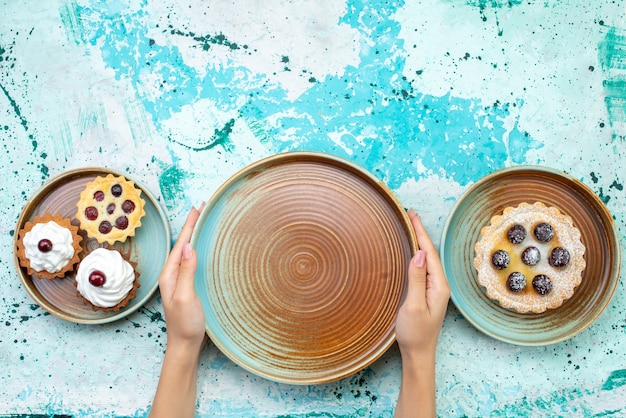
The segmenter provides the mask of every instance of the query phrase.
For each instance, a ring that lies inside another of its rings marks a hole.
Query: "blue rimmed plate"
[[[582,182],[564,173],[550,168],[537,166],[516,166],[497,171],[483,178],[467,190],[453,209],[445,225],[440,250],[441,258],[451,289],[451,299],[466,319],[482,332],[496,339],[519,345],[546,345],[561,342],[578,334],[590,326],[608,306],[618,284],[621,261],[621,252],[618,233],[611,215],[601,200]],[[587,265],[583,273],[582,283],[575,289],[574,295],[559,307],[540,314],[522,314],[503,308],[496,302],[486,297],[485,290],[477,283],[477,273],[474,267],[474,246],[480,236],[480,230],[489,223],[491,217],[502,212],[505,207],[516,206],[522,202],[534,203],[538,201],[556,208],[573,219],[574,225],[581,231],[581,239],[586,248],[585,256]]]
[[[417,244],[407,213],[386,186],[367,171],[350,162],[327,154],[296,152],[268,157],[245,168],[232,177],[213,195],[200,217],[192,239],[198,258],[195,288],[204,308],[208,335],[218,348],[240,366],[267,379],[295,384],[317,384],[344,378],[364,368],[382,355],[395,340],[395,316],[405,290],[406,269]]]
[[[14,240],[14,249],[16,246],[17,232],[30,220],[36,216],[45,213],[59,214],[65,218],[71,219],[73,224],[79,225],[75,218],[76,204],[85,185],[99,176],[110,174],[121,176],[133,181],[142,192],[146,214],[142,219],[142,224],[136,231],[135,236],[127,239],[125,243],[117,243],[113,245],[137,264],[136,268],[139,273],[140,288],[136,291],[136,297],[130,301],[129,305],[118,312],[110,312],[94,311],[91,307],[84,304],[74,285],[74,272],[68,273],[64,278],[52,280],[41,279],[28,275],[25,269],[21,267],[16,255],[14,259],[18,275],[26,291],[32,299],[46,311],[62,319],[76,323],[97,324],[111,322],[127,316],[138,309],[151,297],[158,287],[158,278],[162,267],[169,253],[171,241],[171,235],[167,216],[154,196],[147,190],[126,174],[102,167],[88,167],[66,171],[48,180],[27,202],[18,219]],[[93,239],[83,239],[82,244],[86,252],[101,245]]]

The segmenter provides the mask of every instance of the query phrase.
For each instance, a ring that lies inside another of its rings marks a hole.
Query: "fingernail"
[[[413,258],[413,263],[415,267],[423,267],[425,266],[426,256],[426,252],[422,250],[418,250]]]
[[[185,243],[184,247],[183,245],[182,253],[183,259],[190,259],[192,256],[192,248],[190,243]]]

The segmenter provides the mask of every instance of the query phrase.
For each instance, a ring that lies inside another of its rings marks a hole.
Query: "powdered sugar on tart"
[[[540,313],[560,306],[573,295],[575,288],[582,282],[582,273],[586,265],[584,258],[585,248],[581,241],[580,231],[575,227],[571,218],[553,207],[538,202],[533,204],[523,203],[516,207],[506,207],[503,213],[492,217],[489,225],[482,228],[479,241],[475,245],[475,254],[474,265],[478,273],[478,281],[485,289],[488,297],[498,301],[502,307],[512,309],[521,313]]]

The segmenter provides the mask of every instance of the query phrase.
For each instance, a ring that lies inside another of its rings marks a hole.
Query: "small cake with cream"
[[[23,228],[18,232],[17,247],[16,253],[21,267],[26,268],[29,275],[34,275],[39,278],[53,279],[64,277],[68,272],[72,271],[80,259],[82,237],[78,233],[78,227],[71,224],[71,221],[58,214],[44,214],[40,216],[35,216],[32,221],[26,222]]]
[[[136,295],[136,291],[139,287],[138,275],[133,264],[124,258],[118,250],[104,248],[97,248],[85,256],[79,265],[75,282],[78,292],[95,310],[112,311],[116,312],[127,305]]]

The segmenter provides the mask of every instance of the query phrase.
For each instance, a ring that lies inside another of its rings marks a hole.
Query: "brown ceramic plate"
[[[28,275],[26,269],[20,266],[17,256],[13,256],[19,278],[30,297],[49,313],[71,322],[90,324],[107,323],[124,317],[140,308],[151,296],[158,287],[158,276],[169,252],[171,236],[167,217],[155,198],[144,188],[126,174],[99,167],[90,167],[66,171],[47,181],[27,202],[18,219],[13,245],[15,250],[18,232],[26,222],[43,213],[57,213],[72,220],[72,225],[80,225],[75,218],[76,206],[80,193],[87,183],[99,176],[104,176],[108,174],[121,175],[135,182],[136,186],[141,189],[145,205],[146,214],[142,219],[142,225],[137,230],[135,236],[128,239],[124,244],[117,243],[113,246],[118,248],[137,264],[140,286],[136,298],[130,301],[129,305],[118,312],[109,312],[95,311],[83,303],[83,299],[77,295],[74,283],[75,274],[71,272],[61,279],[47,280]],[[83,254],[101,245],[94,239],[88,239],[82,230],[83,240]]]
[[[589,327],[607,307],[618,284],[621,261],[619,236],[611,215],[601,200],[582,182],[564,173],[546,167],[530,166],[516,166],[497,171],[487,176],[472,186],[459,201],[447,220],[440,249],[442,261],[451,287],[451,299],[467,320],[484,333],[500,340],[520,345],[544,345],[556,343],[572,337]],[[574,295],[559,307],[540,314],[521,314],[501,307],[498,303],[486,297],[484,288],[477,283],[477,273],[474,267],[474,246],[479,238],[481,228],[488,224],[492,216],[499,214],[508,206],[516,206],[522,202],[533,203],[537,201],[555,207],[572,218],[581,233],[581,239],[586,248],[585,257],[587,265],[583,273],[582,283],[575,289]]]
[[[362,168],[334,156],[318,153],[297,152],[276,155],[254,163],[234,175],[212,196],[200,218],[191,242],[200,258],[196,278],[196,291],[204,307],[208,335],[218,348],[235,362],[252,372],[271,380],[299,384],[311,384],[334,381],[361,370],[381,356],[395,340],[395,316],[405,290],[406,269],[417,244],[407,213],[386,186]]]

